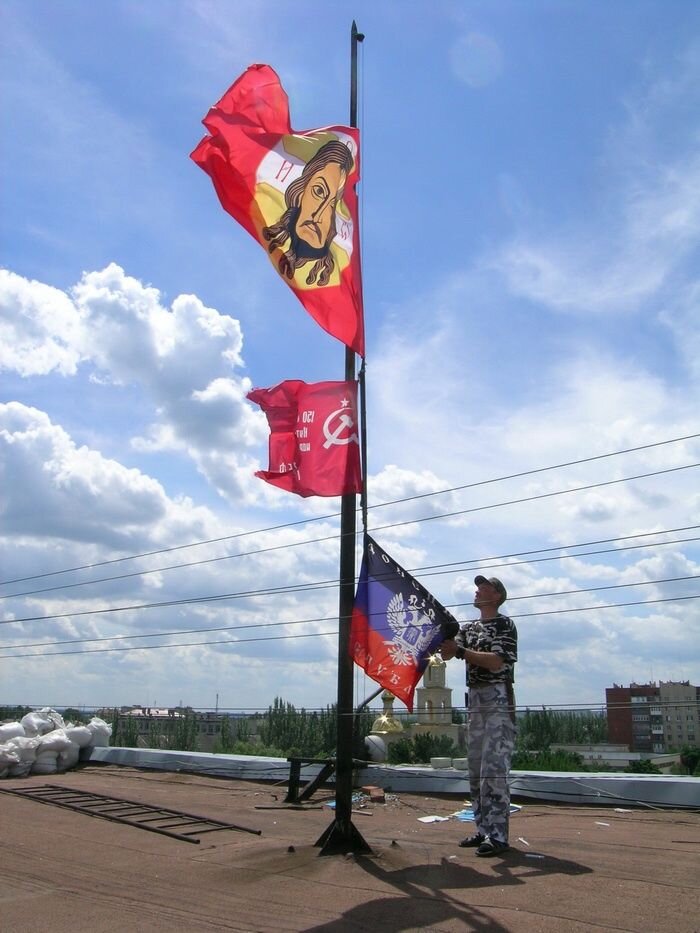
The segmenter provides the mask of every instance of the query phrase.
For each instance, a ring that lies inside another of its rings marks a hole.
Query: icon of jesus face
[[[306,285],[322,287],[329,284],[336,264],[330,247],[336,235],[336,209],[343,196],[345,184],[353,165],[353,157],[348,147],[338,140],[330,140],[322,146],[305,165],[300,176],[288,185],[284,193],[286,211],[276,222],[262,229],[262,238],[269,244],[268,251],[283,250],[277,261],[279,273],[288,279],[293,279],[295,271],[308,263],[313,263],[305,278]]]
[[[333,219],[338,197],[345,184],[347,173],[338,162],[330,162],[313,173],[307,180],[299,204],[299,212],[296,221],[295,230],[298,237],[312,247],[321,248],[328,242],[332,231],[334,232]]]

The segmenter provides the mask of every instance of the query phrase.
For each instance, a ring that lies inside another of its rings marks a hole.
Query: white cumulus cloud
[[[195,295],[178,295],[168,308],[158,290],[128,275],[113,262],[104,269],[86,273],[68,293],[5,271],[0,279],[0,293],[3,309],[0,366],[27,376],[54,373],[73,377],[82,366],[98,382],[116,387],[136,387],[144,400],[143,411],[153,416],[144,433],[131,439],[135,449],[143,451],[178,451],[192,458],[200,471],[223,496],[242,496],[255,465],[249,452],[263,443],[268,431],[263,417],[245,398],[252,382],[238,371],[243,367],[241,326],[237,320],[208,307]]]

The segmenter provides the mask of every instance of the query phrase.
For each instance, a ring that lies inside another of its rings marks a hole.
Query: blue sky
[[[2,586],[2,701],[55,705],[139,703],[264,708],[277,696],[308,709],[336,700],[335,588],[173,606],[173,601],[334,580],[338,571],[338,501],[284,495],[252,477],[266,463],[267,429],[262,414],[244,398],[249,388],[292,379],[342,379],[344,348],[314,324],[250,237],[220,208],[209,180],[189,159],[207,110],[250,63],[267,62],[281,75],[296,130],[348,122],[351,17],[366,37],[360,49],[361,229],[367,340],[369,505],[409,498],[370,513],[370,529],[381,544],[463,619],[469,618],[476,567],[503,578],[520,635],[518,702],[531,705],[600,703],[612,682],[699,679],[700,574],[698,472],[699,434],[700,8],[688,2],[356,3],[348,13],[333,4],[170,0],[49,3],[5,0],[0,11],[3,205],[0,287],[0,556],[3,581],[33,578]],[[461,698],[463,670],[453,661],[447,677]],[[358,673],[357,700],[375,688]],[[166,643],[180,647],[96,651]]]

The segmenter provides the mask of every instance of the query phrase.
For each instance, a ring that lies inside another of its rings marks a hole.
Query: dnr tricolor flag
[[[352,615],[350,638],[350,654],[354,661],[374,680],[401,700],[412,713],[414,691],[431,657],[444,639],[454,637],[459,627],[455,619],[424,587],[385,552],[370,536],[366,535],[362,565]]]
[[[288,99],[273,68],[255,63],[244,72],[209,111],[203,122],[208,132],[190,156],[210,176],[222,206],[264,247],[277,271],[319,326],[364,357],[364,333],[356,185],[359,180],[359,130],[342,125],[297,132],[291,130]]]

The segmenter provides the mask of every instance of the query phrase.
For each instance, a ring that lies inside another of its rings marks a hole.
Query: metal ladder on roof
[[[47,784],[22,788],[10,788],[0,787],[0,792],[9,793],[26,799],[30,799],[119,823],[132,826],[198,845],[201,840],[197,837],[203,834],[224,830],[236,830],[261,836],[262,831],[173,809],[156,806],[137,801],[84,791],[58,785]]]

